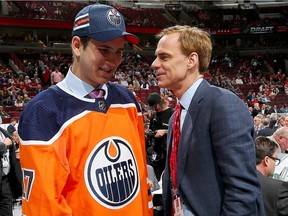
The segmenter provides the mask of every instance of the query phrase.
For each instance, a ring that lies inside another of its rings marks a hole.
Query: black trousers
[[[1,187],[0,196],[0,216],[13,216],[13,212],[12,207],[13,205],[12,194],[10,186],[8,177],[4,177],[6,176],[2,177]]]

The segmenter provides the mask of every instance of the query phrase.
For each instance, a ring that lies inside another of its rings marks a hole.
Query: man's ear
[[[193,52],[189,55],[188,60],[188,69],[190,69],[194,67],[195,67],[195,66],[198,62],[198,58],[199,58],[198,54],[195,52]]]
[[[262,161],[263,165],[266,167],[270,166],[269,165],[269,157],[267,156],[266,155]]]
[[[79,57],[81,52],[81,49],[80,51],[82,44],[80,38],[78,36],[74,36],[72,39],[71,45],[72,51],[74,55],[74,56]]]

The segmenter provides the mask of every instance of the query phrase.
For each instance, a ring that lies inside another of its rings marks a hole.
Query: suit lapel
[[[177,171],[177,178],[178,186],[181,181],[184,173],[186,161],[188,153],[188,149],[189,145],[194,144],[192,138],[193,128],[195,124],[200,106],[205,94],[205,93],[209,87],[208,81],[204,80],[203,80],[197,89],[190,104],[186,114],[182,129],[183,134],[182,132],[180,139],[179,147],[178,152],[180,152],[180,154],[178,154]]]
[[[175,113],[174,111],[174,114],[170,117],[169,121],[169,125],[167,135],[167,150],[166,165],[167,166],[169,167],[169,169],[168,169],[170,173],[170,167],[169,164],[171,151],[172,145],[172,130],[173,120]]]

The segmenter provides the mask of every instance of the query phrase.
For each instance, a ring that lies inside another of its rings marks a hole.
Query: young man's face
[[[88,43],[87,47],[84,48],[81,42],[79,37],[74,37],[72,40],[73,52],[75,57],[77,61],[73,63],[73,73],[82,80],[87,83],[95,87],[107,83],[111,78],[118,67],[121,63],[122,59],[122,55],[124,47],[124,38],[120,37],[108,42],[101,42],[91,39]]]

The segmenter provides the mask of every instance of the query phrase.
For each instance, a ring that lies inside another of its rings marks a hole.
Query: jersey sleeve
[[[34,144],[24,145],[22,144],[20,148],[21,159],[24,158],[21,162],[23,173],[23,214],[30,215],[39,215],[43,216],[50,215],[71,215],[71,210],[67,204],[62,194],[69,172],[69,167],[67,163],[65,163],[65,147],[61,147],[59,144],[60,140],[53,143],[46,144],[42,143],[40,144],[36,142]]]

